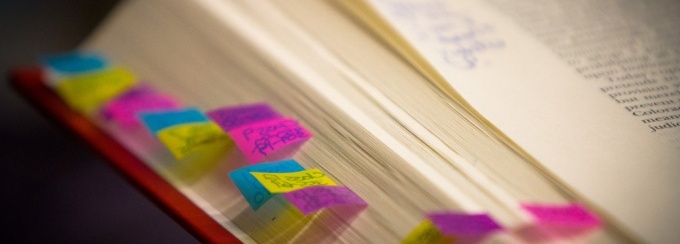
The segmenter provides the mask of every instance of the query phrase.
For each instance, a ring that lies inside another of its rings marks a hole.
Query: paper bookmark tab
[[[156,94],[158,94],[158,93],[154,88],[147,84],[143,83],[138,83],[133,87],[132,87],[123,93],[120,94],[117,98],[127,99],[130,98],[145,96]]]
[[[250,172],[268,172],[272,173],[291,172],[304,171],[303,167],[299,165],[296,161],[290,159],[281,161],[269,163],[255,164],[235,170],[229,173],[229,176],[242,194],[253,210],[257,210],[268,200],[273,196]]]
[[[284,194],[284,197],[305,215],[307,215],[318,211],[322,209],[340,206],[347,206],[351,205],[356,206],[366,206],[367,204],[362,198],[357,195],[347,187],[343,186],[315,186],[289,192]]]
[[[242,126],[256,122],[273,119],[282,117],[281,115],[270,106],[264,103],[259,103],[255,104],[228,107],[209,111],[207,115],[226,131],[229,131]]]
[[[599,217],[585,208],[584,206],[579,203],[572,203],[567,205],[545,204],[522,204],[522,208],[532,214],[537,221],[538,224],[545,226],[559,227],[580,228],[587,229],[596,228],[601,225],[601,221]]]
[[[187,108],[183,109],[168,110],[155,112],[144,112],[138,115],[149,130],[153,135],[157,134],[161,130],[168,127],[175,125],[187,123],[204,122],[209,122],[209,119],[199,110],[195,108]]]
[[[270,193],[284,193],[315,186],[336,186],[337,184],[325,174],[325,173],[318,169],[308,169],[300,172],[282,173],[256,172],[250,172]]]
[[[104,68],[108,65],[106,59],[97,53],[89,52],[79,52],[75,52],[53,55],[46,56],[42,58],[42,63],[51,70],[57,72],[67,74],[72,74],[92,71]]]
[[[181,107],[179,103],[172,97],[158,93],[146,85],[142,85],[133,88],[121,95],[115,98],[104,105],[102,112],[105,118],[112,120],[118,124],[125,127],[132,127],[140,125],[140,121],[137,115],[142,112],[154,112],[177,109]]]
[[[228,132],[238,147],[244,154],[250,163],[257,163],[262,161],[266,158],[269,161],[279,160],[290,156],[306,141],[313,135],[303,127],[296,120],[285,118],[257,122],[252,124],[239,127]]]
[[[447,237],[443,235],[433,223],[429,220],[425,220],[417,226],[400,242],[403,244],[437,244],[452,243],[455,239],[451,237]]]
[[[70,106],[79,111],[88,114],[94,111],[105,102],[113,98],[122,93],[134,85],[136,81],[136,77],[128,70],[121,68],[111,68],[99,72],[87,73],[70,77],[65,79],[56,85],[56,91]]]
[[[181,159],[208,146],[222,143],[226,145],[229,141],[228,137],[219,126],[212,122],[203,122],[201,123],[187,123],[168,127],[159,131],[157,135],[159,139],[177,159]]]
[[[435,212],[427,214],[428,219],[438,228],[441,233],[447,236],[460,237],[476,237],[485,236],[497,231],[502,230],[502,227],[498,224],[487,214],[474,214],[455,212]]]

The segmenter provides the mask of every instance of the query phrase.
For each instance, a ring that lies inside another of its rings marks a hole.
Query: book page
[[[540,162],[540,166],[600,208],[628,230],[648,242],[665,243],[680,238],[674,229],[680,222],[680,212],[674,209],[680,202],[680,196],[674,186],[680,184],[680,82],[678,78],[680,36],[673,23],[677,23],[677,4],[660,2],[658,6],[650,6],[646,3],[621,3],[617,1],[519,3],[497,0],[488,5],[477,2],[453,1],[412,1],[371,0],[366,1],[408,46],[396,47],[416,66],[452,96],[461,97],[475,110]]]

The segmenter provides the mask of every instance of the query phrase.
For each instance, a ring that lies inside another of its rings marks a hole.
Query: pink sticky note
[[[486,236],[494,232],[502,230],[502,227],[498,224],[487,214],[483,213],[477,214],[473,214],[458,212],[435,212],[427,214],[428,219],[438,228],[441,233],[447,236],[462,237],[481,237]]]
[[[547,242],[559,239],[564,239],[587,238],[589,233],[598,229],[601,225],[601,221],[597,216],[586,209],[580,204],[575,203],[566,205],[550,204],[522,204],[522,208],[531,214],[537,220],[534,224],[526,226],[517,230],[518,236],[530,242]]]
[[[594,228],[601,225],[601,221],[598,216],[588,210],[578,203],[572,203],[566,205],[544,204],[522,204],[522,208],[532,214],[536,219],[538,223],[543,225],[573,227]]]
[[[290,156],[307,140],[313,135],[303,127],[295,120],[286,118],[281,118],[257,122],[242,126],[229,131],[228,132],[238,147],[244,154],[250,163],[256,163],[260,162],[265,158],[269,161],[274,161],[284,159]]]
[[[149,96],[157,93],[152,87],[144,83],[140,83],[124,92],[105,104],[103,106],[101,110],[101,114],[105,119],[109,120],[113,119],[113,115],[111,113],[108,108],[111,104],[116,103],[119,101],[126,101],[126,100],[144,96]]]
[[[180,104],[172,97],[156,93],[154,90],[147,86],[141,86],[133,89],[110,101],[103,107],[102,112],[105,117],[112,120],[125,127],[132,127],[140,124],[137,114],[141,112],[163,111],[163,110],[180,108]]]
[[[284,197],[305,215],[327,208],[339,206],[367,206],[366,202],[348,188],[344,186],[316,186],[298,190],[292,192],[284,193]]]

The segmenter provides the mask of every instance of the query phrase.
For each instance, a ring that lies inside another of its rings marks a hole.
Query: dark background
[[[195,239],[124,180],[96,154],[72,135],[52,124],[41,116],[11,89],[6,78],[8,71],[14,67],[33,64],[41,54],[62,52],[72,50],[87,36],[116,4],[116,0],[0,0],[0,71],[4,75],[0,89],[0,165],[0,242],[5,243],[196,243]]]

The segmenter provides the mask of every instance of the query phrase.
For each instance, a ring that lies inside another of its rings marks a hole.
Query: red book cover
[[[46,117],[53,122],[62,126],[82,139],[96,151],[106,158],[109,163],[130,182],[199,240],[205,243],[241,243],[238,239],[209,216],[138,158],[96,125],[83,116],[69,108],[67,104],[43,82],[43,71],[40,67],[18,68],[11,73],[9,78],[12,85],[22,96]]]

